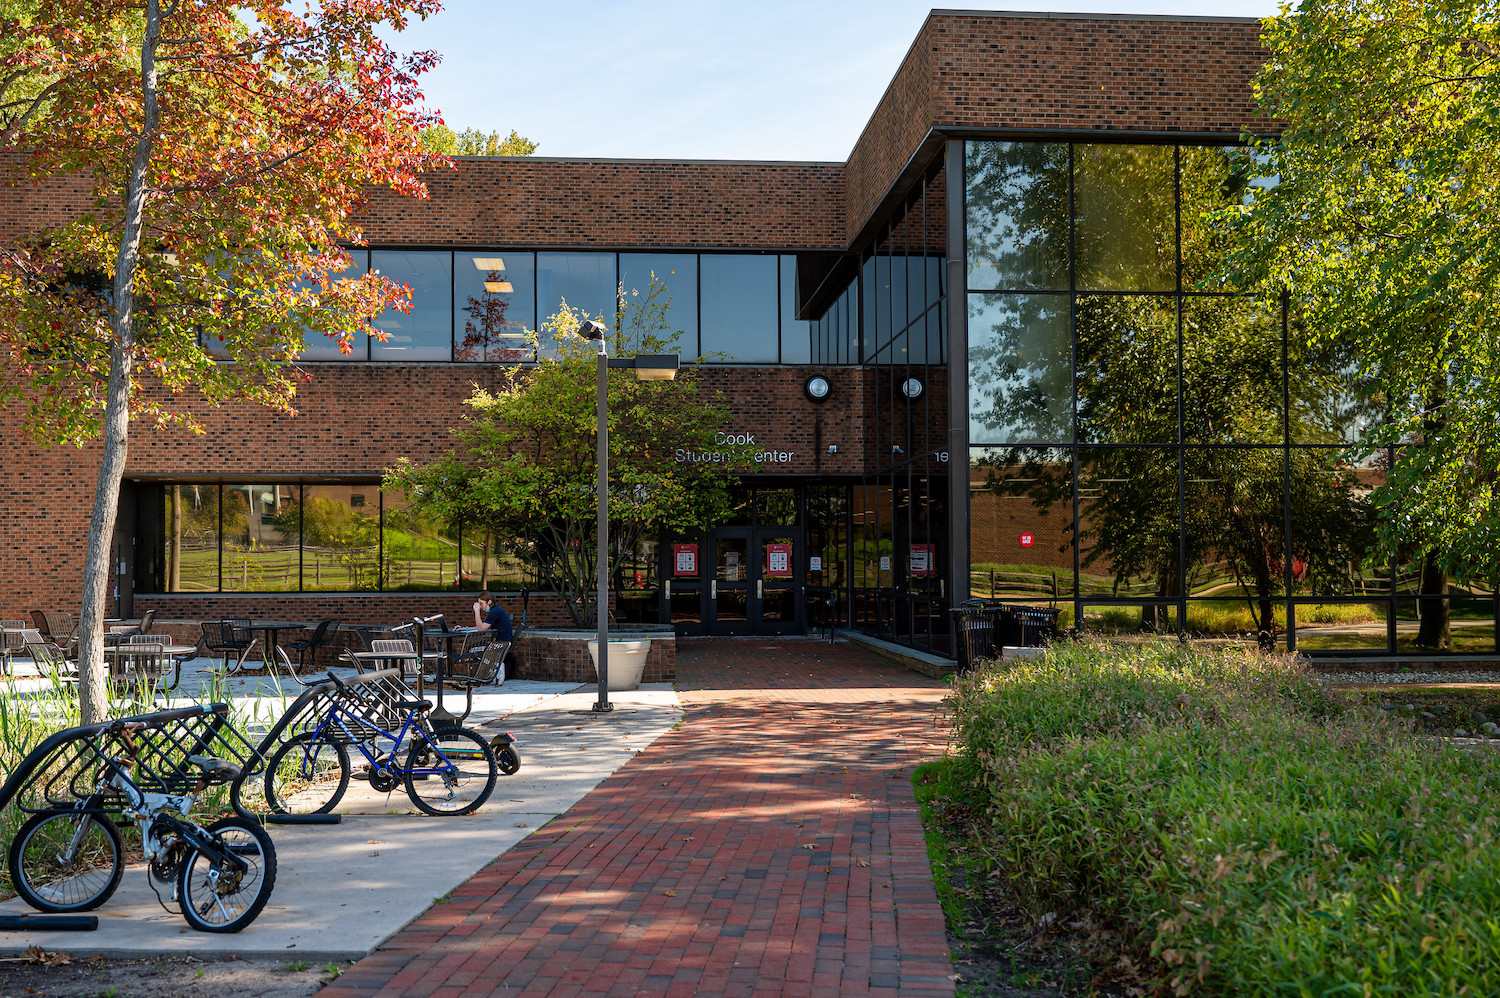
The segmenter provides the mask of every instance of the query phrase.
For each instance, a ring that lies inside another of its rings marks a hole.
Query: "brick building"
[[[1285,316],[1245,315],[1245,298],[1197,290],[1211,263],[1199,216],[1235,196],[1240,135],[1274,128],[1253,105],[1250,81],[1264,57],[1255,20],[933,11],[845,163],[468,158],[429,180],[429,202],[373,193],[354,262],[413,285],[414,312],[380,319],[387,336],[346,359],[320,344],[306,352],[296,418],[238,405],[203,412],[206,435],[135,428],[116,538],[119,612],[191,619],[235,616],[375,622],[438,608],[460,617],[479,584],[510,591],[535,582],[515,543],[450,524],[418,524],[378,488],[381,472],[399,458],[441,453],[471,384],[492,384],[499,366],[524,360],[505,331],[536,327],[560,301],[611,314],[616,290],[665,273],[686,355],[711,354],[706,376],[735,412],[727,433],[752,437],[767,457],[743,482],[733,521],[648,544],[624,572],[615,610],[622,620],[675,624],[681,633],[799,633],[828,619],[946,654],[950,605],[971,594],[1063,605],[1079,623],[1135,607],[1186,626],[1192,601],[1221,599],[1238,555],[1222,537],[1199,536],[1192,495],[1240,472],[1199,466],[1225,451],[1290,467],[1297,446],[1332,448],[1348,435],[1341,425],[1306,431],[1282,409],[1278,431],[1203,431],[1195,349],[1225,327],[1260,329],[1266,344],[1285,343]],[[0,498],[0,605],[11,611],[76,604],[97,453],[38,450],[6,412],[8,451]],[[62,183],[0,190],[0,240],[82,208],[82,190]],[[489,296],[505,302],[505,330],[475,346],[468,306]],[[1264,550],[1290,567],[1298,544],[1292,518]],[[561,619],[556,598],[536,594],[532,621]],[[313,527],[313,513],[355,527],[353,535]],[[1288,566],[1276,606],[1300,594]],[[1297,400],[1280,366],[1268,377]]]

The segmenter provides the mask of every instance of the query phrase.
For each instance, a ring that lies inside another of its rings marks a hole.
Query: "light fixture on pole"
[[[608,327],[596,320],[586,320],[578,329],[579,336],[598,343],[596,386],[597,442],[597,509],[596,600],[598,699],[591,709],[601,713],[613,710],[607,694],[608,670],[608,468],[607,374],[610,367],[634,369],[639,380],[673,380],[680,367],[679,355],[639,355],[632,358],[612,359],[608,356],[606,338]]]

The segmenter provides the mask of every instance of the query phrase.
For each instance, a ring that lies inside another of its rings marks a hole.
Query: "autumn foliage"
[[[90,210],[19,245],[0,247],[0,344],[14,364],[4,391],[25,397],[34,428],[43,438],[80,442],[98,434],[111,358],[112,314],[126,304],[114,287],[123,265],[129,268],[131,413],[165,419],[185,418],[172,396],[193,387],[211,402],[237,397],[289,409],[298,373],[289,363],[305,341],[326,336],[349,347],[369,316],[406,299],[408,292],[375,275],[337,276],[349,259],[340,246],[361,238],[353,217],[365,187],[387,187],[417,197],[426,196],[420,173],[438,163],[418,142],[419,131],[436,119],[419,108],[418,77],[438,60],[432,52],[400,56],[381,36],[437,9],[436,0],[330,0],[302,11],[268,0],[231,5],[195,0],[161,3],[155,43],[147,31],[149,4],[117,0],[56,0],[37,4],[28,23],[12,20],[0,27],[7,39],[0,80],[17,80],[0,141],[25,155],[25,182],[69,173],[86,178],[94,199]],[[132,170],[144,136],[147,142],[140,239],[132,262],[122,248]],[[150,80],[141,56],[154,46]]]

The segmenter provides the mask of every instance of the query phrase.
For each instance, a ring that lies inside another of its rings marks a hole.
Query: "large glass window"
[[[1078,440],[1091,443],[1176,443],[1178,438],[1178,362],[1176,299],[1169,296],[1093,295],[1076,298]]]
[[[219,589],[220,525],[220,492],[218,484],[202,485],[169,485],[164,489],[165,505],[163,512],[163,589],[168,592],[211,592]]]
[[[371,268],[400,285],[409,286],[412,292],[411,309],[408,313],[389,308],[374,321],[375,327],[386,335],[384,341],[377,340],[371,343],[371,358],[377,360],[416,361],[447,361],[453,358],[453,283],[452,254],[446,251],[375,250],[371,252]]]
[[[380,517],[378,489],[374,486],[309,485],[304,488],[302,517],[304,538],[302,588],[306,591],[345,591],[380,589]]]
[[[309,328],[304,335],[304,347],[299,354],[299,360],[312,361],[358,361],[368,359],[370,339],[364,332],[356,333],[351,342],[351,353],[343,353],[336,341],[329,339],[319,328]],[[366,273],[369,265],[369,252],[363,249],[347,250],[349,254],[349,265],[337,273],[330,272],[327,279],[331,282],[358,278]],[[306,281],[298,282],[298,287],[311,289],[312,285]]]
[[[811,322],[796,319],[796,256],[787,255],[780,257],[780,294],[781,364],[805,364],[811,362]]]
[[[151,549],[138,549],[137,576],[150,588],[165,592],[322,592],[480,589],[484,587],[512,589],[536,583],[536,555],[528,538],[507,535],[477,523],[460,524],[413,513],[399,494],[382,497],[378,481],[359,484],[227,484],[138,486],[138,494],[150,500],[138,513],[137,534]]]
[[[460,253],[455,255],[454,296],[456,308],[456,323],[453,359],[459,361],[517,362],[534,359],[527,342],[527,331],[535,329],[536,280],[534,255],[530,252],[494,251],[482,253]]]
[[[973,142],[966,152],[970,473],[971,592],[1025,598],[1035,566],[1021,572],[1006,556],[1018,515],[1032,523],[1058,516],[1080,562],[1072,613],[1082,627],[1117,634],[1180,627],[1197,636],[1246,636],[1274,647],[1397,652],[1409,630],[1412,647],[1486,647],[1492,636],[1453,638],[1454,605],[1489,594],[1450,591],[1447,575],[1418,556],[1424,539],[1414,535],[1408,564],[1372,565],[1376,494],[1392,455],[1361,446],[1382,413],[1368,373],[1351,364],[1343,347],[1307,344],[1295,308],[1241,295],[1215,274],[1229,245],[1208,216],[1244,199],[1247,152],[1237,148],[1123,144]],[[1076,448],[1077,481],[1038,470],[1030,452],[1072,454]],[[1037,544],[1045,524],[1027,534]]]
[[[966,228],[968,244],[968,287],[972,290],[1063,290],[1069,287],[1069,146],[1065,143],[977,142],[968,144],[966,163]]]
[[[1070,298],[1062,295],[1019,295],[977,294],[969,295],[969,398],[971,443],[1072,443],[1072,367],[1069,312]]]
[[[536,271],[538,323],[543,326],[554,316],[564,302],[587,318],[599,318],[612,327],[617,307],[616,257],[614,253],[588,252],[538,252],[536,256]],[[548,335],[544,331],[543,340],[545,344]]]
[[[222,487],[222,548],[221,587],[223,591],[282,591],[297,589],[300,519],[297,486],[265,484],[227,484]]]
[[[712,360],[747,363],[774,363],[778,362],[779,340],[777,277],[778,257],[770,255],[704,254],[700,259],[701,287],[701,354]]]
[[[679,334],[674,348],[690,358],[698,356],[698,258],[692,254],[646,253],[622,253],[619,257],[621,291],[627,302],[645,303],[653,279],[663,288],[653,306],[649,331],[669,341]]]
[[[1077,289],[1091,291],[1172,291],[1176,289],[1175,149],[1171,146],[1075,144],[1075,261]]]

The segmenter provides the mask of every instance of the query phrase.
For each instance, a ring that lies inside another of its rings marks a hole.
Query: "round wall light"
[[[824,402],[831,393],[831,385],[827,378],[821,375],[815,375],[808,378],[804,385],[804,393],[812,402]]]
[[[920,380],[914,377],[910,377],[903,382],[901,386],[901,392],[910,400],[915,400],[923,394],[924,390],[924,385]]]

